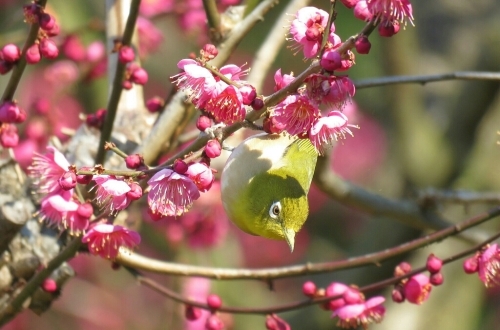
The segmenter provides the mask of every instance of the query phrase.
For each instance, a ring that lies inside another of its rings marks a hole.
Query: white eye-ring
[[[272,204],[269,210],[269,216],[274,219],[277,219],[281,212],[281,203],[278,201]]]

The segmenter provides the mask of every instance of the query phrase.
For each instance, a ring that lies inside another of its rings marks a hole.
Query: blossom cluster
[[[341,111],[344,104],[354,96],[355,90],[353,82],[346,76],[333,75],[333,71],[346,71],[354,64],[354,55],[348,50],[342,54],[336,51],[342,44],[341,38],[334,33],[336,27],[332,22],[330,28],[326,29],[329,16],[325,11],[312,7],[305,7],[298,11],[290,27],[291,40],[295,42],[294,48],[303,50],[305,58],[313,58],[319,54],[324,33],[329,30],[329,34],[320,62],[324,72],[310,75],[295,91],[275,105],[268,108],[264,122],[264,130],[270,133],[285,133],[302,138],[309,138],[319,153],[323,153],[336,141],[352,134],[351,128],[356,126],[348,124],[348,119]],[[188,98],[203,113],[199,121],[205,130],[211,122],[202,118],[212,119],[217,123],[229,125],[243,121],[247,114],[247,105],[258,111],[264,107],[263,97],[258,97],[255,88],[241,78],[247,73],[241,68],[231,63],[218,69],[211,67],[208,61],[218,54],[212,45],[205,45],[199,59],[183,59],[177,63],[181,73],[172,77],[174,83],[187,94]],[[275,92],[287,87],[296,79],[292,75],[282,74],[280,69],[275,73]],[[324,104],[331,109],[324,116],[319,108]]]
[[[344,328],[356,328],[360,326],[366,328],[369,324],[381,322],[385,313],[385,308],[383,304],[386,298],[379,296],[372,297],[366,300],[364,295],[354,286],[348,286],[339,282],[332,282],[325,289],[316,287],[315,283],[308,281],[303,284],[302,290],[305,295],[311,298],[332,297],[337,297],[321,305],[324,309],[332,311],[332,317],[337,318],[337,326]]]
[[[464,271],[468,274],[472,274],[477,273],[480,280],[484,283],[486,287],[500,286],[500,249],[496,243],[484,247],[481,251],[476,252],[473,256],[465,260],[463,264]]]

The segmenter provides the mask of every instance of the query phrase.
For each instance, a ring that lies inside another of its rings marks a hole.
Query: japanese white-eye
[[[318,154],[314,147],[308,139],[300,139],[286,135],[270,134],[258,134],[247,139],[234,149],[227,161],[223,171],[221,181],[223,206],[230,219],[241,229],[247,233],[273,239],[285,239],[293,252],[295,235],[301,228],[308,216],[309,210],[307,196],[314,172]]]

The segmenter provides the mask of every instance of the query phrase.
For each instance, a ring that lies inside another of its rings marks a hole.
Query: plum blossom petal
[[[491,287],[500,285],[500,251],[496,243],[492,244],[479,254],[477,258],[477,265],[478,273],[479,277],[486,287]]]
[[[200,197],[200,193],[195,183],[188,177],[177,173],[169,169],[163,169],[155,174],[148,182],[151,188],[148,194],[148,204],[152,214],[160,214],[164,216],[178,216],[188,211],[194,201]]]
[[[140,235],[136,232],[127,228],[121,226],[102,223],[99,223],[89,229],[82,239],[82,242],[88,244],[88,248],[91,254],[101,256],[102,258],[115,259],[118,254],[120,247],[127,249],[132,249],[140,243],[141,239]]]
[[[309,131],[308,135],[312,143],[320,154],[324,154],[327,148],[333,145],[339,139],[344,139],[347,133],[353,137],[353,134],[349,127],[359,128],[357,126],[348,124],[348,119],[341,111],[331,111],[327,116],[317,119]]]
[[[281,102],[272,108],[270,117],[274,126],[281,128],[286,131],[291,135],[298,135],[307,132],[312,126],[315,120],[320,116],[320,112],[317,106],[311,102],[307,96],[294,94],[288,96]]]
[[[36,153],[33,159],[32,165],[28,167],[29,175],[33,180],[39,194],[57,193],[61,189],[59,185],[59,179],[64,173],[68,171],[70,165],[64,155],[55,148],[51,146],[47,146],[47,152],[43,155]]]

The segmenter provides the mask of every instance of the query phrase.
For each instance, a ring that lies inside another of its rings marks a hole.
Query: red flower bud
[[[222,302],[221,297],[215,294],[210,294],[207,298],[207,305],[208,305],[210,309],[215,310],[219,309],[222,305]]]

